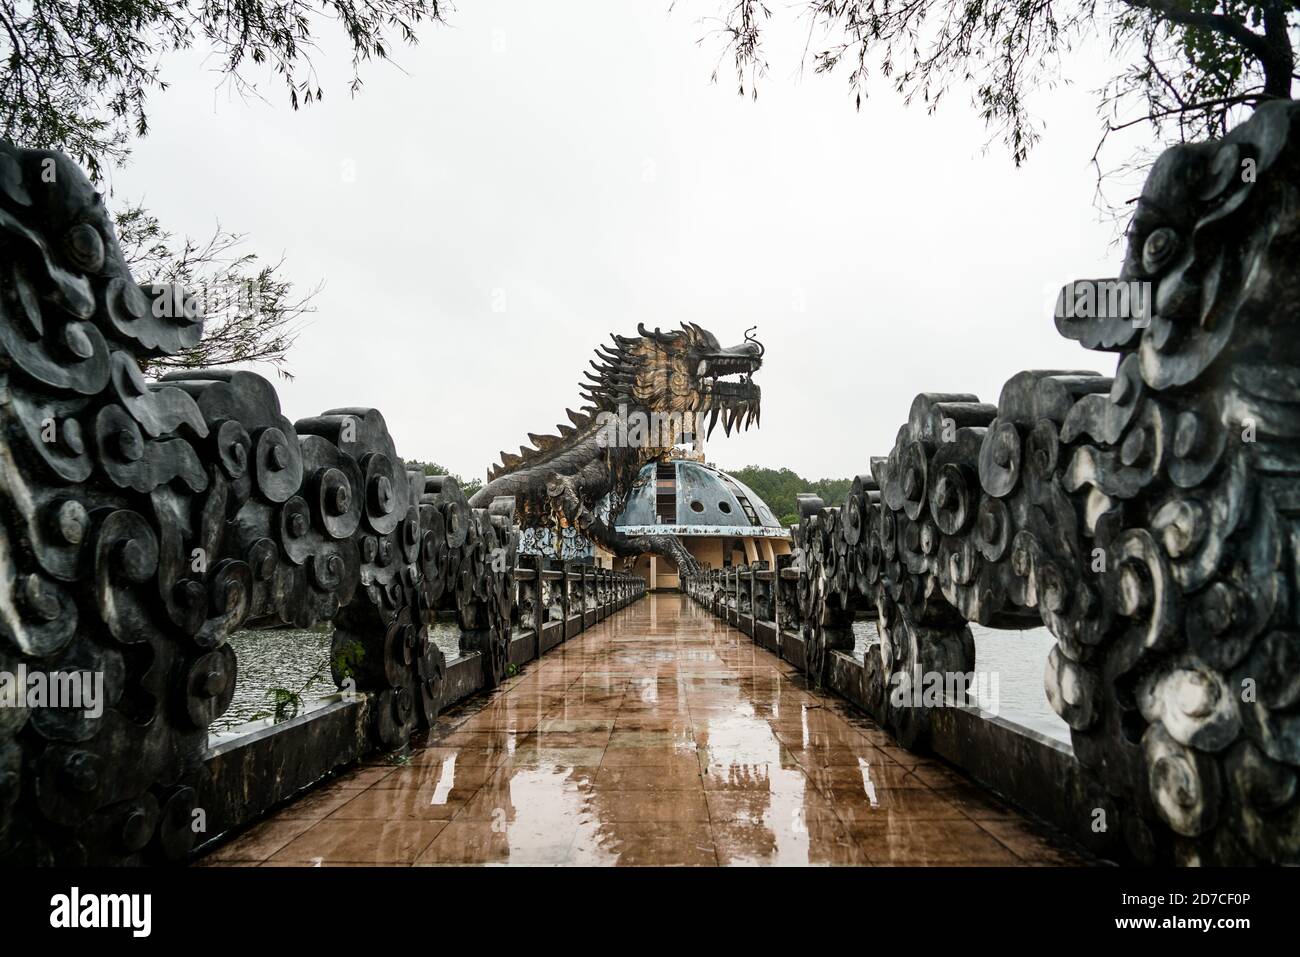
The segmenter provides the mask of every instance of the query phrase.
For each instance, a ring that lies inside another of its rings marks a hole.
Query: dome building
[[[790,553],[790,529],[783,527],[768,505],[742,482],[712,466],[685,457],[645,465],[614,525],[625,534],[670,534],[678,536],[703,568],[714,569],[764,560],[775,568],[777,555]],[[668,590],[680,587],[677,571],[665,558],[643,554],[636,560],[633,571],[647,580],[649,590]]]

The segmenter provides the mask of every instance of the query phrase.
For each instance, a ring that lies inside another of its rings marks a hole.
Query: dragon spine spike
[[[645,327],[643,323],[638,323],[638,331],[641,336],[645,338],[650,338],[662,343],[671,342],[677,334],[671,333],[665,333],[657,326],[653,332],[649,332]]]

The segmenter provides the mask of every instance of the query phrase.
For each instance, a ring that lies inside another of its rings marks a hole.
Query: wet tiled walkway
[[[876,726],[833,696],[810,690],[794,669],[679,595],[652,595],[553,651],[489,696],[479,696],[445,713],[427,746],[392,764],[382,758],[316,790],[202,859],[203,864],[663,864],[839,864],[843,865],[1072,863],[1075,859],[1044,833],[940,763],[898,750]]]

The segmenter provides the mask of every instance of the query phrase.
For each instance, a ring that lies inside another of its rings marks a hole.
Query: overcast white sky
[[[959,93],[933,117],[882,89],[856,114],[841,76],[798,75],[799,27],[773,27],[772,69],[757,102],[737,97],[732,83],[710,84],[717,48],[697,45],[708,2],[668,12],[668,2],[466,2],[442,25],[424,27],[419,46],[396,50],[397,65],[370,65],[357,98],[347,96],[347,56],[317,56],[327,100],[294,114],[274,80],[265,81],[266,103],[234,98],[197,55],[166,62],[170,91],[152,98],[152,132],[112,183],[116,196],[142,200],[173,230],[204,236],[216,222],[250,235],[250,249],[277,258],[304,287],[325,280],[313,318],[289,358],[294,381],[278,385],[287,415],[295,419],[337,406],[375,406],[384,413],[403,457],[434,461],[478,477],[498,453],[561,421],[592,350],[610,332],[695,320],[732,345],[753,324],[766,345],[762,430],[727,439],[716,431],[709,457],[723,467],[788,466],[811,478],[866,472],[870,455],[887,453],[917,391],[968,391],[994,402],[1004,379],[1024,368],[1113,368],[1113,361],[1059,338],[1050,317],[1055,290],[1067,279],[1113,275],[1121,254],[1093,205],[1096,87],[1107,73],[1101,59],[1072,61],[1073,85],[1037,97],[1046,136],[1026,167],[1016,170]]]

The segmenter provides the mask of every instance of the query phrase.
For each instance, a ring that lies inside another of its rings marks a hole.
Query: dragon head
[[[1292,337],[1278,328],[1295,317],[1279,304],[1294,303],[1300,286],[1294,264],[1300,237],[1295,215],[1275,212],[1294,209],[1300,197],[1297,182],[1300,105],[1290,100],[1262,104],[1249,119],[1217,141],[1173,145],[1151,167],[1127,232],[1127,255],[1117,280],[1080,280],[1073,289],[1095,289],[1093,314],[1080,317],[1058,304],[1057,329],[1088,348],[1131,355],[1145,385],[1156,391],[1174,390],[1204,381],[1208,368],[1233,353],[1295,365],[1300,356]],[[1111,302],[1128,308],[1100,308],[1106,286],[1122,294]]]
[[[762,364],[764,346],[747,329],[743,343],[730,347],[721,346],[716,336],[694,323],[685,323],[680,330],[664,332],[656,328],[653,332],[638,324],[638,337],[611,336],[614,345],[600,347],[591,365],[594,371],[583,373],[589,381],[581,386],[588,413],[616,410],[621,404],[653,413],[676,413],[688,415],[700,429],[707,419],[707,435],[721,421],[727,434],[761,421],[761,390],[753,381],[753,375]]]

